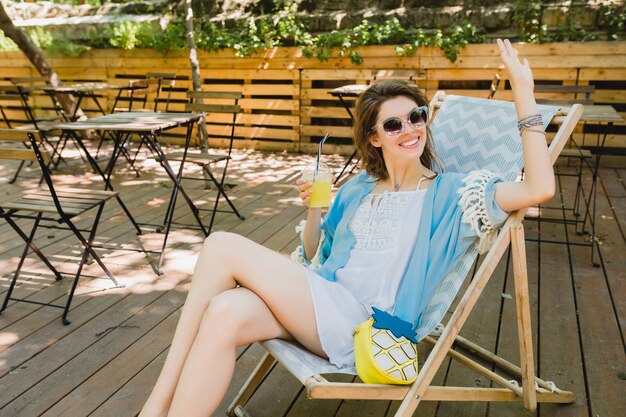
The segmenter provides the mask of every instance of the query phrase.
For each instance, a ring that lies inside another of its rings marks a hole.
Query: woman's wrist
[[[308,230],[319,230],[321,223],[321,208],[309,208],[307,215],[307,228],[314,228]]]
[[[513,97],[517,113],[518,119],[521,119],[529,116],[530,115],[538,113],[538,107],[532,91],[525,91],[523,92],[519,92]]]
[[[534,93],[534,89],[531,85],[527,87],[521,88],[516,88],[512,89],[512,93],[514,100],[518,99],[525,100],[530,100],[535,101]]]

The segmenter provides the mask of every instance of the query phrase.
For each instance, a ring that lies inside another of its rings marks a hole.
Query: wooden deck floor
[[[126,287],[114,290],[93,263],[85,271],[70,313],[71,326],[61,325],[59,309],[15,302],[0,316],[0,417],[66,416],[135,416],[149,392],[166,354],[185,295],[197,252],[203,240],[198,233],[188,229],[173,231],[166,255],[165,275],[158,277],[153,270],[156,257],[123,249],[136,248],[157,249],[162,235],[148,233],[138,238],[114,201],[106,208],[97,239],[113,249],[100,249],[105,262]],[[590,248],[574,245],[586,240],[574,232],[573,226],[527,220],[526,237],[570,241],[570,245],[528,241],[527,248],[537,375],[577,394],[575,405],[541,405],[536,415],[572,417],[620,417],[626,415],[626,361],[624,337],[626,322],[626,168],[603,168],[600,174],[597,214],[600,268],[590,266]],[[241,222],[232,214],[219,214],[216,229],[236,232],[287,255],[297,243],[294,227],[304,214],[291,183],[309,156],[239,152],[228,181],[236,184],[230,195],[247,219]],[[246,408],[255,416],[365,416],[380,417],[392,415],[398,404],[386,401],[307,401],[298,382],[277,365]],[[507,295],[513,293],[512,275],[504,259],[461,334],[518,364],[514,303]],[[133,214],[142,222],[158,222],[163,215],[171,188],[162,170],[148,160],[143,162],[142,177],[136,178],[121,166],[114,182]],[[42,302],[64,300],[70,280],[55,282],[39,262],[27,261],[15,295]],[[446,417],[472,416],[491,417],[531,415],[518,404],[452,403],[423,403],[415,415]],[[40,246],[62,270],[71,271],[78,259],[78,248],[67,232],[46,228],[37,236]],[[0,283],[3,296],[22,249],[22,243],[4,221],[0,225]],[[257,344],[239,349],[235,377],[219,415],[225,415],[224,410],[263,353]],[[448,361],[436,376],[436,384],[486,386],[488,380]],[[16,164],[0,164],[0,198],[4,200],[38,184],[30,168],[14,186],[6,183]],[[98,187],[98,180],[91,175],[72,176],[71,172],[82,172],[80,165],[72,165],[70,170],[55,177],[63,183]],[[550,206],[560,207],[562,196],[567,206],[571,205],[574,183],[569,177],[560,177],[559,192]],[[206,199],[200,183],[188,185],[197,200]],[[175,216],[181,221],[190,221],[186,206],[180,205]],[[563,217],[563,209],[543,209],[543,216]],[[327,158],[330,163],[340,167],[341,158]],[[589,189],[589,175],[585,176],[585,186]]]

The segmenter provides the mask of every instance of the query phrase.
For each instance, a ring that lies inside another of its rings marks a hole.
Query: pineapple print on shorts
[[[405,385],[413,383],[417,376],[417,342],[411,324],[397,317],[373,307],[374,313],[371,318],[359,325],[355,330],[354,338],[355,348],[355,360],[357,372],[362,381],[366,383],[393,384],[400,384]]]

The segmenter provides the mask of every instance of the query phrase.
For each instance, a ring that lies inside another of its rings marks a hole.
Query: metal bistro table
[[[349,98],[351,99],[358,98],[370,85],[358,84],[352,84],[343,86],[333,89],[328,92],[331,96],[338,98],[348,114],[350,118],[351,124],[354,122],[354,116],[349,105],[343,98]],[[337,183],[353,160],[357,155],[357,150],[355,149],[346,162],[341,171],[337,176],[335,182]],[[359,159],[358,157],[347,175],[351,174],[358,164]]]
[[[199,216],[199,211],[180,183],[184,163],[180,165],[178,175],[173,171],[158,141],[158,135],[165,131],[180,127],[187,127],[184,146],[184,157],[189,147],[193,126],[205,115],[192,113],[146,112],[120,112],[80,121],[61,123],[54,124],[54,128],[65,131],[75,139],[87,156],[93,168],[101,174],[105,181],[105,189],[113,189],[110,180],[116,161],[121,153],[123,137],[128,134],[138,134],[145,142],[155,158],[162,166],[173,183],[174,187],[167,212],[170,217],[165,223],[165,235],[157,267],[157,272],[162,275],[161,266],[171,224],[171,217],[174,211],[171,206],[176,202],[177,193],[180,192],[190,208],[193,215],[204,235],[209,235]],[[89,154],[77,131],[95,130],[101,133],[112,132],[114,139],[114,151],[103,173],[96,161]],[[129,212],[125,210],[130,217]]]
[[[99,83],[78,83],[73,85],[63,86],[55,86],[47,85],[30,87],[29,90],[40,90],[53,97],[57,94],[65,94],[77,97],[77,99],[71,115],[70,114],[67,121],[75,121],[77,112],[85,98],[91,99],[96,105],[102,115],[106,115],[107,113],[98,100],[99,96],[95,91],[110,90],[121,90],[127,88],[127,86],[119,84]]]
[[[64,121],[69,122],[78,120],[77,114],[85,98],[91,99],[102,116],[108,114],[97,99],[103,96],[97,94],[97,91],[110,90],[116,90],[121,91],[128,87],[121,84],[113,84],[97,82],[87,82],[60,86],[44,85],[28,87],[27,91],[42,91],[50,97],[54,102],[56,94],[71,95],[76,97],[76,101],[73,109],[71,109],[71,114],[63,114]],[[60,147],[58,151],[59,155],[63,152],[67,142],[67,137],[62,136],[56,144],[55,151]],[[99,149],[102,143],[102,137],[98,148]],[[96,152],[96,159],[98,157]]]
[[[595,223],[596,207],[597,184],[600,162],[606,142],[607,135],[611,132],[614,123],[622,123],[624,120],[611,105],[585,105],[579,123],[588,124],[597,124],[599,128],[596,135],[595,146],[585,145],[586,149],[590,147],[594,149],[592,162],[589,166],[592,176],[591,187],[587,198],[585,202],[586,207],[582,222],[582,228],[581,233],[589,233],[590,243],[581,243],[576,245],[591,246],[591,262],[596,268],[601,265],[594,260],[594,249],[597,244]],[[591,228],[591,233],[584,230],[588,220]]]

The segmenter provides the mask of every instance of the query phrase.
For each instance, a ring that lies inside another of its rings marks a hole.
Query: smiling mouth
[[[420,140],[419,136],[418,138],[417,138],[400,143],[399,147],[400,146],[405,148],[409,148],[414,146],[418,144]]]

